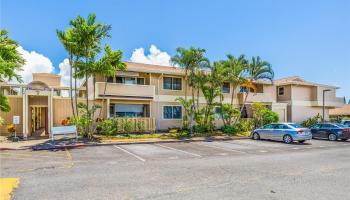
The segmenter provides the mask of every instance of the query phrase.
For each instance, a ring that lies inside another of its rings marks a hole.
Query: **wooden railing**
[[[109,119],[111,119],[113,120],[117,128],[117,132],[120,133],[140,132],[153,132],[156,130],[155,119],[153,118],[137,118],[117,117],[113,117]]]

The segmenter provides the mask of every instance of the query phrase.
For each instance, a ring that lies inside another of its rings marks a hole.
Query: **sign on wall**
[[[13,124],[16,125],[20,124],[20,116],[13,116]]]

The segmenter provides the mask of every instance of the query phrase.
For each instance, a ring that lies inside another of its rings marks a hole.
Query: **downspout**
[[[161,74],[157,80],[157,130],[161,129],[160,128],[160,93],[159,95],[160,87],[160,80],[163,76],[163,73],[161,73]]]

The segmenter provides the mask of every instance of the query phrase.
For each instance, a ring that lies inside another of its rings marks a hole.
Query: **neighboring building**
[[[335,109],[331,109],[329,110],[329,114],[331,118],[343,117],[347,117],[350,118],[350,104],[346,104],[342,107],[336,108]]]
[[[299,123],[310,117],[312,117],[318,114],[323,115],[323,92],[325,95],[324,101],[325,103],[325,120],[329,120],[329,110],[335,108],[344,106],[344,97],[336,97],[336,90],[339,87],[332,86],[309,82],[299,77],[295,76],[277,80],[273,81],[277,88],[277,102],[284,102],[288,104],[287,121]]]
[[[148,125],[158,130],[165,130],[171,127],[181,127],[182,121],[183,109],[175,98],[184,97],[186,81],[183,70],[175,67],[161,66],[127,62],[127,72],[117,72],[115,76],[107,78],[107,85],[102,75],[96,75],[96,89],[94,94],[92,80],[88,80],[89,99],[96,98],[98,104],[104,103],[103,117],[132,117],[150,119]],[[33,82],[27,85],[2,84],[0,90],[9,97],[12,110],[8,113],[0,113],[0,115],[10,124],[14,115],[21,116],[21,124],[16,127],[17,133],[29,136],[49,132],[52,126],[60,126],[62,120],[72,115],[69,93],[69,88],[60,86],[60,77],[52,74],[33,74]],[[343,106],[335,94],[336,87],[328,86],[306,82],[298,77],[277,80],[274,84],[267,81],[256,81],[257,91],[249,92],[246,105],[242,112],[243,117],[252,117],[251,103],[256,102],[261,102],[279,114],[280,121],[288,121],[299,122],[318,113],[322,114],[322,90],[326,88],[332,90],[326,94],[326,117],[328,117],[328,109]],[[232,93],[238,94],[234,100],[234,104],[239,108],[245,99],[244,88],[234,88],[229,83],[225,83],[222,88],[224,95],[224,102],[230,103]],[[86,82],[79,89],[79,101],[83,101]],[[4,125],[0,130],[1,135],[8,134]],[[200,92],[200,104],[204,105],[205,99]],[[191,88],[188,86],[187,96],[191,99]],[[218,118],[215,122],[218,128],[222,123]]]

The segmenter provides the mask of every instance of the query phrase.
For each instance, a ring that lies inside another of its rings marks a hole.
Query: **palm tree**
[[[176,50],[178,54],[171,58],[173,64],[178,64],[181,68],[185,69],[185,77],[186,81],[185,92],[185,99],[187,102],[187,85],[190,85],[192,88],[192,103],[191,110],[190,125],[189,123],[190,129],[190,136],[192,136],[192,131],[193,131],[192,127],[194,110],[195,110],[195,101],[194,88],[196,84],[195,79],[195,77],[199,70],[204,67],[209,65],[209,61],[204,55],[206,51],[205,50],[205,49],[190,47],[189,49],[182,48],[180,47],[176,49]],[[188,81],[189,78],[189,83]]]
[[[113,51],[109,45],[106,45],[104,49],[105,50],[105,54],[97,63],[95,71],[103,76],[105,80],[103,81],[105,82],[103,95],[102,104],[102,108],[101,108],[98,116],[100,117],[101,115],[102,110],[104,110],[104,105],[105,95],[107,87],[107,77],[113,76],[115,75],[117,71],[125,71],[127,66],[126,65],[121,59],[122,59],[122,52],[121,50],[115,51]]]
[[[227,54],[227,60],[222,61],[225,69],[226,69],[225,75],[223,76],[227,77],[227,81],[231,83],[229,84],[232,84],[233,88],[231,99],[231,106],[233,106],[233,101],[235,93],[234,92],[237,87],[242,84],[246,82],[246,80],[244,76],[244,71],[246,70],[247,66],[247,60],[246,60],[244,55],[243,54],[241,55],[237,58],[229,54],[228,56]]]
[[[75,61],[78,60],[79,56],[79,49],[77,46],[77,39],[75,34],[70,27],[66,31],[62,31],[58,30],[56,32],[59,39],[68,53],[69,55],[69,59],[68,57],[70,68],[70,93],[72,112],[74,117],[77,117],[75,116],[79,113],[74,109],[78,107],[76,106],[74,108],[73,95],[73,67],[76,72]],[[75,94],[75,101],[76,99],[75,105],[78,105],[77,104],[77,95],[76,91],[77,87],[76,83],[77,81],[75,77],[75,90],[74,88]]]
[[[274,72],[270,64],[266,61],[261,60],[260,56],[255,57],[257,58],[253,57],[252,58],[246,69],[247,79],[247,83],[243,84],[246,88],[247,86],[246,95],[243,104],[241,108],[241,113],[242,113],[246,103],[250,90],[250,88],[253,88],[256,93],[256,88],[254,82],[260,80],[268,80],[272,82],[274,77]]]
[[[74,75],[78,78],[85,78],[86,89],[85,93],[86,103],[85,109],[89,119],[94,117],[89,111],[89,86],[88,79],[93,75],[93,93],[94,91],[93,100],[93,110],[95,110],[95,85],[96,79],[95,66],[96,64],[95,59],[97,55],[101,50],[101,40],[107,37],[110,37],[109,33],[111,29],[111,26],[100,23],[96,23],[96,14],[89,14],[85,20],[83,17],[79,16],[75,19],[70,21],[70,25],[76,37],[76,43],[79,50],[80,58],[76,63],[77,70]],[[88,129],[90,127],[87,127],[87,132],[89,132]]]
[[[22,66],[25,62],[25,61],[17,50],[18,44],[18,43],[13,40],[9,37],[8,32],[8,31],[4,29],[0,31],[0,82],[3,82],[7,80],[11,81],[11,80],[15,79],[19,82],[22,82],[21,76],[17,72],[21,70]],[[2,94],[0,94],[0,111],[5,112],[9,112],[10,108],[7,97]]]

